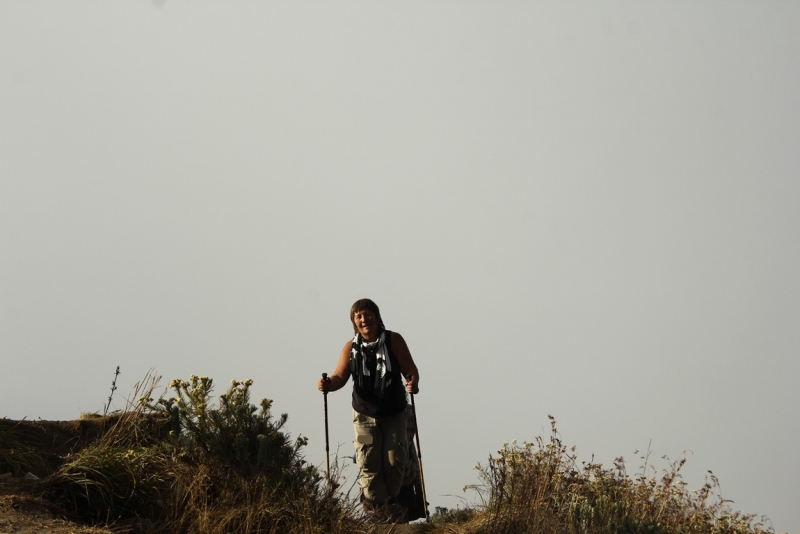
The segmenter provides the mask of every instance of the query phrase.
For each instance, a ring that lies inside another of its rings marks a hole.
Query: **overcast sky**
[[[324,465],[323,406],[314,384],[322,372],[332,372],[342,346],[352,334],[347,311],[354,300],[368,296],[380,305],[387,327],[404,335],[420,370],[419,420],[428,495],[433,506],[457,506],[464,485],[476,482],[475,464],[512,439],[531,441],[548,430],[548,413],[556,417],[564,442],[606,464],[622,455],[635,473],[641,449],[676,458],[691,449],[684,478],[699,488],[708,469],[721,479],[722,494],[745,512],[768,515],[777,531],[799,532],[800,279],[800,2],[177,2],[35,2],[3,0],[0,11],[0,417],[74,420],[82,412],[102,412],[116,365],[122,370],[112,410],[125,408],[124,397],[151,367],[167,382],[194,374],[213,377],[221,394],[231,379],[254,378],[253,399],[273,398],[277,412],[289,412],[289,431],[309,437],[308,461]],[[349,388],[329,396],[331,440],[352,455]]]

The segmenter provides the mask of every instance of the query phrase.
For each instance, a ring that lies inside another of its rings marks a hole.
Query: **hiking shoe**
[[[408,514],[408,508],[399,504],[395,503],[387,503],[384,507],[385,511],[389,517],[389,521],[393,523],[407,523],[408,521],[406,518]]]
[[[371,520],[382,523],[386,521],[389,517],[384,510],[384,504],[375,502],[363,496],[363,493],[360,498],[361,504],[364,512]]]
[[[381,504],[376,503],[365,498],[361,498],[362,507],[366,515],[374,522],[387,524],[400,523],[404,523],[408,522],[406,518],[408,514],[408,508],[397,503],[390,499],[385,503]]]

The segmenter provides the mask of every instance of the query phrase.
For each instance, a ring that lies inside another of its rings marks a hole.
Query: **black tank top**
[[[404,410],[407,403],[406,393],[399,366],[391,345],[391,332],[387,330],[385,334],[385,341],[392,371],[388,374],[392,383],[387,385],[382,397],[376,393],[374,387],[374,382],[377,378],[376,368],[377,364],[375,352],[366,352],[366,366],[370,374],[366,379],[363,388],[358,386],[358,381],[355,376],[352,398],[352,407],[357,412],[372,417],[386,417],[394,415]],[[357,368],[354,372],[360,372]]]

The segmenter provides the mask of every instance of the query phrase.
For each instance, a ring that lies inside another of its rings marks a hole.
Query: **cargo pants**
[[[400,491],[408,459],[407,422],[408,415],[406,409],[397,414],[382,418],[375,418],[353,411],[353,418],[355,437],[356,458],[361,470],[360,477],[360,484],[365,498],[374,504],[382,504],[389,498],[397,496]]]

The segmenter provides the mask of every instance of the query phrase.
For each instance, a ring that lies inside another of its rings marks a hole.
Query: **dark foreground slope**
[[[482,505],[467,510],[439,510],[425,525],[384,525],[368,522],[352,498],[338,492],[340,478],[334,466],[330,483],[300,454],[305,438],[291,439],[282,429],[287,417],[272,418],[270,400],[263,399],[258,407],[249,404],[250,381],[234,382],[215,407],[210,403],[211,379],[193,376],[190,381],[172,381],[173,398],[153,400],[146,391],[134,410],[108,417],[62,422],[0,420],[0,532],[171,533],[355,534],[414,532],[434,534],[764,534],[772,531],[754,515],[735,511],[719,496],[717,480],[712,474],[700,489],[689,490],[681,479],[682,458],[657,471],[647,464],[630,477],[620,457],[610,469],[598,464],[578,462],[574,450],[563,445],[553,420],[549,439],[539,437],[534,443],[506,444],[483,465],[478,465],[478,483],[471,487],[478,495]]]
[[[129,411],[111,416],[64,422],[0,420],[0,473],[4,475],[3,530],[18,531],[24,516],[30,524],[43,523],[50,512],[53,521],[68,520],[87,527],[107,527],[119,532],[147,532],[226,533],[241,532],[319,534],[374,532],[377,526],[368,524],[355,510],[355,504],[324,479],[302,456],[305,438],[292,439],[283,429],[288,416],[272,417],[270,400],[263,399],[258,407],[249,403],[250,380],[232,383],[216,404],[211,403],[212,379],[194,376],[188,381],[174,380],[170,386],[174,396],[155,400],[151,396],[156,380],[145,380],[146,387],[138,388]]]

